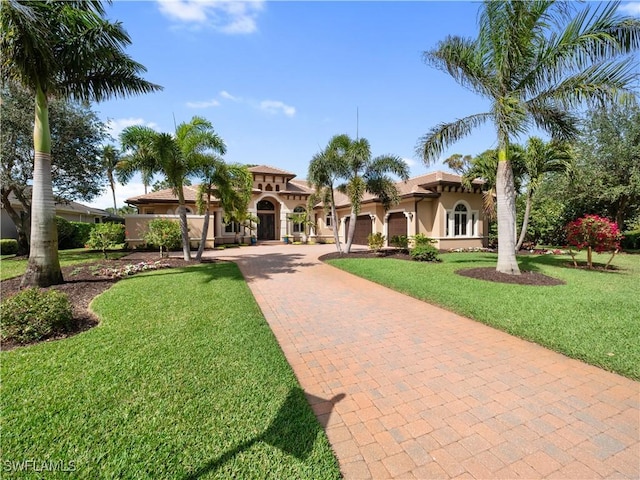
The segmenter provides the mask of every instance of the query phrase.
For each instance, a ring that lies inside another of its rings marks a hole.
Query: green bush
[[[18,251],[18,243],[16,239],[0,239],[0,255],[15,255]]]
[[[430,243],[425,245],[426,244],[417,245],[410,251],[410,255],[413,260],[418,261],[422,261],[435,262],[439,261],[438,254],[438,250]]]
[[[67,295],[55,290],[46,291],[38,288],[28,288],[2,302],[1,307],[0,340],[12,340],[22,344],[47,338],[55,334],[68,331],[73,324],[72,307]]]
[[[91,230],[90,237],[86,245],[90,248],[101,250],[105,258],[107,258],[107,249],[116,248],[124,243],[125,235],[125,227],[123,224],[113,223],[103,223],[101,224],[96,224],[94,228]]]
[[[91,232],[96,224],[81,222],[70,222],[74,227],[74,231],[71,242],[72,244],[72,248],[82,248],[86,246],[89,240]]]
[[[163,254],[163,249],[170,250],[179,248],[182,243],[180,225],[178,221],[160,218],[149,221],[148,230],[144,235],[144,239],[147,244],[152,245],[160,249],[161,257]]]
[[[385,240],[385,236],[378,232],[374,234],[373,233],[368,235],[368,245],[370,249],[376,252],[384,247]]]
[[[395,235],[397,236],[392,236],[389,243],[392,246],[403,249],[407,249],[408,247],[408,237],[405,235],[399,235],[401,236]]]
[[[74,232],[74,226],[67,220],[59,216],[55,217],[58,239],[58,249],[65,249],[74,248],[71,244]]]
[[[624,250],[640,250],[640,230],[633,231],[623,232],[623,238],[621,242],[621,248]]]
[[[436,242],[435,240],[430,238],[425,235],[420,233],[421,234],[417,234],[413,237],[414,245],[415,247],[422,246],[429,246]]]

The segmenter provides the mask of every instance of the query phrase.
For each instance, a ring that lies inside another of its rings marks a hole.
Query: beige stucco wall
[[[179,215],[164,215],[160,214],[146,215],[125,215],[126,240],[130,248],[133,248],[144,243],[143,237],[148,228],[148,223],[152,220],[158,218],[165,218],[179,222]],[[201,238],[204,221],[204,216],[194,215],[187,215],[187,222],[189,230],[189,236],[193,247],[198,245]],[[214,245],[214,231],[215,215],[211,215],[205,247],[211,249]]]

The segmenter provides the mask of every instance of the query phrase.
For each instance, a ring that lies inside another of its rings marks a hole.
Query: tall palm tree
[[[538,137],[531,137],[527,142],[522,154],[527,186],[526,195],[526,200],[524,216],[519,238],[515,248],[516,252],[520,249],[524,241],[527,231],[533,196],[538,188],[542,183],[547,173],[555,172],[564,173],[570,172],[572,159],[571,151],[568,145],[563,143],[551,141],[546,143]]]
[[[188,262],[191,258],[183,185],[186,178],[197,171],[200,166],[210,161],[211,152],[222,154],[226,153],[226,147],[223,140],[215,132],[211,123],[202,117],[194,116],[190,122],[183,122],[176,127],[175,135],[157,132],[146,126],[133,126],[125,128],[120,136],[121,145],[129,151],[132,158],[144,157],[154,170],[162,173],[178,198],[178,211],[180,218],[184,259]]]
[[[437,125],[418,141],[418,150],[426,163],[431,163],[449,146],[469,134],[478,126],[490,121],[496,129],[498,145],[498,164],[496,175],[498,230],[498,254],[497,271],[512,274],[520,274],[515,253],[515,190],[510,151],[511,142],[534,126],[563,141],[576,138],[578,118],[570,111],[587,103],[600,103],[618,100],[623,94],[630,93],[636,77],[637,60],[628,55],[640,48],[640,19],[616,15],[619,2],[588,5],[571,19],[572,4],[549,0],[527,1],[499,1],[485,0],[479,18],[479,34],[475,40],[450,35],[435,48],[424,53],[425,62],[449,74],[459,83],[489,100],[492,104],[488,111]]]
[[[102,164],[112,191],[114,214],[115,216],[117,213],[117,206],[115,190],[115,180],[114,175],[120,160],[119,156],[119,152],[117,148],[111,145],[107,145],[102,148]]]
[[[203,252],[210,219],[211,203],[212,195],[218,199],[222,208],[226,212],[236,212],[235,216],[243,217],[240,211],[247,212],[247,208],[251,198],[253,178],[251,173],[246,165],[234,164],[226,164],[221,158],[211,155],[209,159],[201,164],[194,173],[203,180],[198,189],[196,204],[198,209],[198,214],[205,216],[200,244],[195,259],[200,262]]]
[[[315,187],[318,194],[323,198],[329,202],[331,219],[333,228],[334,241],[338,252],[341,253],[341,245],[335,205],[334,189],[337,185],[338,180],[346,175],[346,151],[350,143],[349,137],[343,134],[332,137],[325,149],[313,156],[308,168],[307,180]]]
[[[361,138],[352,141],[350,137],[345,156],[346,164],[346,171],[344,175],[346,182],[337,188],[349,197],[351,208],[349,228],[345,250],[349,254],[355,231],[357,217],[360,211],[362,200],[366,191],[379,198],[385,211],[398,202],[399,195],[394,180],[389,174],[394,175],[405,181],[409,178],[409,169],[406,163],[397,156],[385,155],[372,158],[370,145],[367,139]]]
[[[152,140],[156,132],[148,127],[137,125],[127,127],[127,135],[120,137],[122,150],[125,154],[118,163],[116,169],[116,175],[119,181],[123,184],[128,183],[135,173],[140,173],[145,195],[148,193],[148,189],[152,181],[155,174],[159,173],[157,164],[152,151]]]
[[[1,73],[2,81],[15,81],[33,92],[35,98],[34,165],[31,222],[31,248],[26,272],[22,280],[22,286],[47,286],[63,282],[58,256],[54,203],[51,176],[51,138],[47,103],[52,96],[98,102],[111,97],[153,92],[162,88],[143,79],[140,74],[147,70],[124,53],[124,47],[130,43],[130,38],[120,23],[112,23],[104,18],[105,12],[99,1],[67,1],[63,2],[20,0],[3,0],[0,15],[2,34],[0,38]]]

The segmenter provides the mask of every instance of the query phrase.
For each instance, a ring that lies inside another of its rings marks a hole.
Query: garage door
[[[372,233],[372,221],[370,215],[362,215],[357,217],[355,231],[354,235],[353,244],[362,245],[368,245],[368,235]],[[348,236],[350,220],[348,217],[346,224],[345,235]]]
[[[395,236],[407,236],[407,220],[403,212],[399,212],[397,213],[391,213],[388,218],[388,239],[391,240]]]

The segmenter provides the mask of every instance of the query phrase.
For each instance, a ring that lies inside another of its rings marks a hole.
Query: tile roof
[[[295,174],[287,171],[270,166],[266,165],[257,165],[259,166],[249,167],[249,171],[253,173],[271,174],[284,175],[292,178],[296,176]]]

